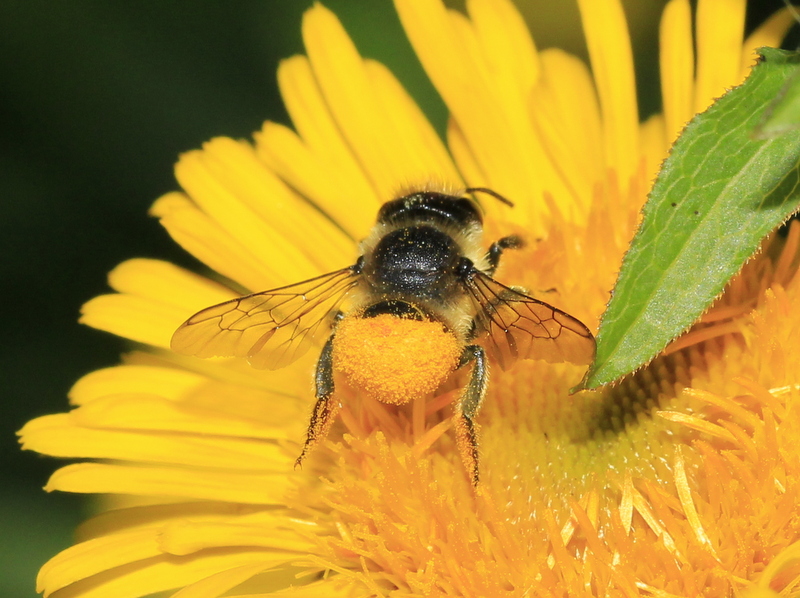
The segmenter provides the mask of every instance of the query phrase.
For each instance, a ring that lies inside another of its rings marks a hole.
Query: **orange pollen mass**
[[[333,349],[333,365],[336,370],[343,373],[350,383],[381,402],[392,404],[402,404],[432,393],[441,385],[456,368],[461,354],[461,347],[455,335],[447,331],[441,323],[433,321],[420,321],[385,314],[369,318],[352,317],[343,319],[337,326]]]

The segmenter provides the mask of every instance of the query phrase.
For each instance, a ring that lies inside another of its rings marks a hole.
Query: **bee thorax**
[[[385,235],[376,246],[367,263],[364,274],[376,293],[384,295],[394,295],[399,294],[421,298],[444,298],[455,291],[456,279],[454,275],[460,255],[460,251],[452,237],[432,226],[418,225],[395,230]]]

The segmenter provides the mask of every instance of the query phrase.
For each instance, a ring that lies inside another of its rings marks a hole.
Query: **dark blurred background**
[[[274,80],[278,60],[302,51],[300,20],[311,0],[237,0],[232,2],[90,1],[3,0],[0,4],[0,82],[0,272],[3,322],[0,355],[2,414],[0,421],[0,596],[35,597],[33,584],[39,565],[70,544],[72,529],[87,514],[83,497],[43,493],[40,489],[59,462],[18,450],[14,433],[30,418],[67,409],[66,392],[83,373],[116,363],[126,344],[121,340],[76,324],[80,304],[106,291],[105,276],[119,261],[140,256],[167,259],[191,267],[196,266],[145,213],[155,198],[176,187],[171,168],[178,154],[218,135],[246,138],[267,119],[288,123]],[[389,64],[442,132],[447,114],[410,50],[389,0],[328,0],[324,3],[338,14],[363,54]],[[655,75],[657,18],[664,0],[627,0],[626,7],[634,39],[643,116],[659,110]],[[541,0],[522,3],[540,48],[558,45],[585,56],[576,4]],[[778,0],[752,2],[748,23],[757,23],[782,4]]]

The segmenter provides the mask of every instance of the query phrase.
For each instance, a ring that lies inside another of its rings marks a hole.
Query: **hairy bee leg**
[[[316,400],[312,413],[307,433],[307,437],[300,455],[295,462],[295,468],[301,465],[304,459],[318,443],[326,437],[339,409],[339,402],[333,399],[334,388],[333,367],[333,348],[334,332],[329,337],[324,347],[317,363],[315,376]],[[337,315],[337,321],[342,318]]]
[[[514,249],[521,248],[524,244],[523,240],[518,235],[512,235],[501,238],[490,246],[486,256],[487,261],[489,265],[489,271],[486,273],[492,276],[499,265],[500,257],[505,249]]]
[[[459,367],[474,361],[468,385],[455,407],[455,426],[457,446],[465,467],[472,480],[473,486],[479,483],[477,426],[475,420],[486,392],[488,379],[488,366],[484,349],[477,345],[470,345],[464,348]]]

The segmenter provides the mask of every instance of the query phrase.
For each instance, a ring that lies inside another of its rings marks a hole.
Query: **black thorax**
[[[387,234],[379,241],[365,264],[364,276],[374,292],[387,298],[395,298],[411,302],[415,299],[424,300],[446,300],[456,292],[458,283],[457,270],[463,259],[460,248],[450,235],[430,225],[418,224],[397,229]]]

